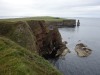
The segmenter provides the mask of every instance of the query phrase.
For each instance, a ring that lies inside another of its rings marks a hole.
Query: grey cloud
[[[94,15],[97,16],[97,14],[100,18],[100,7],[99,9],[100,4],[100,0],[49,0],[51,1],[45,0],[0,0],[0,16],[46,16],[48,15],[53,16],[57,16],[66,17],[64,16],[68,17],[66,16],[71,17],[76,16],[76,17],[81,16],[85,16],[92,15],[90,16]]]

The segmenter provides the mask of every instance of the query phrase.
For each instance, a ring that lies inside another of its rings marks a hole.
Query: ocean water
[[[79,27],[71,28],[59,28],[60,34],[61,32],[62,38],[63,40],[68,42],[68,44],[67,45],[71,52],[72,53],[68,53],[65,57],[57,59],[51,61],[57,68],[58,69],[64,74],[62,75],[100,75],[100,20],[99,18],[95,19],[97,18],[77,18],[75,19],[79,19],[81,24],[80,25]],[[81,42],[85,44],[91,49],[92,49],[92,51],[91,55],[90,55],[87,57],[79,57],[75,51],[74,49],[76,44],[80,42],[79,41],[80,40],[81,40],[80,43]]]

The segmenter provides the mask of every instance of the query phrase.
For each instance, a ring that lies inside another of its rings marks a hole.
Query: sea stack
[[[77,23],[77,26],[80,26],[80,21],[78,19]]]

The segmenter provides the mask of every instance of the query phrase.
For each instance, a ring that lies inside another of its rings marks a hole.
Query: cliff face
[[[46,21],[47,24],[50,25],[58,27],[75,27],[76,25],[76,20],[72,19],[66,19],[68,20],[56,21]]]
[[[76,20],[63,20],[63,26],[74,27],[76,26]]]
[[[51,57],[60,56],[63,51],[63,50],[67,48],[65,44],[62,43],[61,35],[56,27],[51,27],[45,23],[45,21],[28,20],[26,21],[19,21],[15,22],[1,21],[0,24],[0,74],[3,75],[9,74],[12,75],[61,75],[58,71],[49,64],[49,62],[48,62],[41,57],[39,56],[42,56],[46,58]]]
[[[28,49],[37,53],[42,56],[48,55],[48,56],[50,55],[55,56],[57,52],[57,51],[62,49],[63,48],[61,47],[66,48],[66,47],[62,42],[61,36],[57,28],[55,27],[52,28],[54,29],[50,29],[48,25],[46,25],[45,21],[28,20],[29,21],[21,22],[23,21],[13,22],[0,22],[0,35],[3,36],[4,36],[14,41],[20,45]]]
[[[32,32],[36,38],[36,43],[38,51],[38,52],[41,56],[42,49],[43,51],[43,46],[44,40],[46,36],[47,32],[48,34],[49,32],[47,29],[46,24],[45,26],[45,21],[38,21],[30,20],[26,22],[28,23],[28,24],[31,28]]]
[[[42,56],[46,56],[44,55],[50,56],[48,55],[53,56],[55,56],[58,50],[60,50],[60,49],[63,45],[64,47],[66,46],[62,44],[62,41],[61,36],[57,28],[55,27],[52,28],[54,29],[50,29],[49,25],[46,24],[45,21],[38,21],[31,20],[27,21],[27,22],[30,27],[31,27],[32,31],[36,38],[36,44],[38,48],[38,53]]]

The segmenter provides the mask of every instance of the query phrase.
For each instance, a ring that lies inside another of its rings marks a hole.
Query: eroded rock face
[[[25,22],[20,21],[16,22],[0,22],[0,36],[4,36],[12,40],[22,46],[28,49],[29,50],[34,51],[40,55],[45,57],[45,55],[52,57],[58,56],[62,54],[65,49],[68,49],[65,44],[68,42],[64,42],[63,44],[61,36],[57,28],[55,27],[54,26],[51,30],[49,27],[49,25],[46,25],[45,21],[41,20],[40,21],[38,20],[30,20],[28,21],[23,21]]]
[[[75,27],[76,25],[76,20],[64,20],[63,23],[64,26],[71,27]]]
[[[47,36],[47,32],[48,34],[49,32],[46,26],[45,21],[41,20],[42,21],[37,20],[39,21],[35,20],[28,20],[27,22],[30,27],[32,32],[36,38],[36,42],[37,48],[39,54],[42,55],[43,49],[44,51],[43,47],[44,45],[43,46],[45,38]]]
[[[86,57],[90,55],[92,51],[92,50],[88,48],[85,44],[81,43],[80,43],[76,45],[75,50],[76,51],[78,56],[82,57]]]
[[[52,25],[58,27],[58,28],[63,27],[75,27],[76,25],[76,20],[72,19],[66,19],[68,20],[56,21],[47,21],[45,22],[49,25]]]

